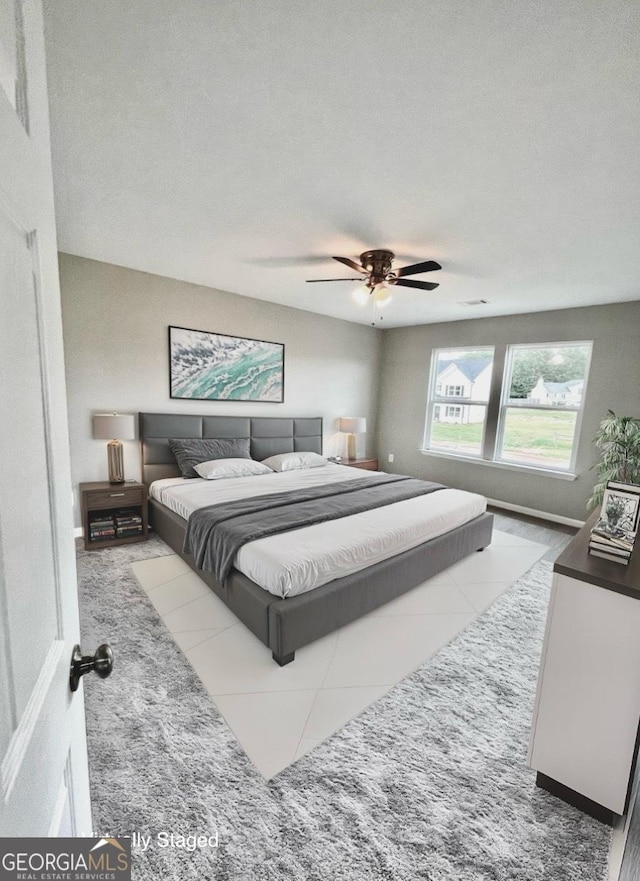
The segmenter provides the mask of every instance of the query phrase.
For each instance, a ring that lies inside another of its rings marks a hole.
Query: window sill
[[[522,465],[513,463],[499,462],[453,453],[424,449],[420,449],[419,452],[424,455],[453,460],[467,463],[471,463],[528,474],[547,477],[569,481],[573,481],[577,479],[578,474],[571,472],[551,470],[528,465]]]

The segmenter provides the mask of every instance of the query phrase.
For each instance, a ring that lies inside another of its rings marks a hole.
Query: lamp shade
[[[131,440],[135,439],[135,424],[133,415],[113,414],[95,414],[93,417],[93,438],[105,440],[114,439],[127,440]]]
[[[366,417],[339,417],[339,431],[346,433],[353,434],[366,433]]]

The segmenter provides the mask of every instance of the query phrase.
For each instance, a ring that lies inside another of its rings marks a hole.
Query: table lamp
[[[347,442],[347,455],[348,459],[356,459],[355,435],[359,433],[366,433],[366,417],[339,417],[339,431],[347,433],[348,437]]]
[[[123,446],[120,440],[130,440],[135,439],[135,430],[134,415],[111,414],[94,414],[93,419],[93,439],[109,440],[107,447],[109,482],[115,484],[119,484],[124,482]]]

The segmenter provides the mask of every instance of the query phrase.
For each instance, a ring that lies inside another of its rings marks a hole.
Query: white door
[[[72,695],[69,686],[70,658],[79,634],[61,322],[53,202],[42,12],[39,0],[0,0],[0,564],[0,836],[92,835],[82,689]]]

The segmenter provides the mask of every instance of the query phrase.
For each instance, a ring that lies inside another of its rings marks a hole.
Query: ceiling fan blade
[[[437,283],[433,283],[407,279],[398,279],[391,283],[395,284],[393,285],[404,286],[424,290],[433,290],[440,285]]]
[[[434,261],[427,261],[399,268],[396,272],[399,278],[410,275],[442,269],[441,265]]]
[[[354,278],[341,278],[319,279],[315,279],[307,280],[306,279],[307,283],[319,282],[342,281],[354,281],[361,282],[363,278],[359,277]]]
[[[336,256],[333,256],[332,260],[333,259],[340,262],[349,267],[364,274],[368,274],[367,270],[357,263],[349,258]]]

